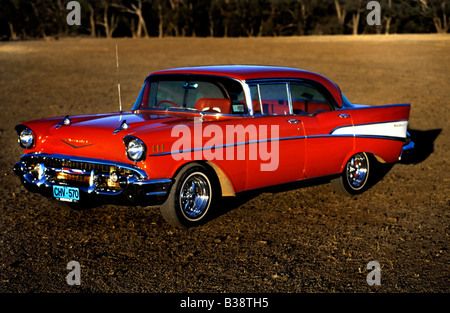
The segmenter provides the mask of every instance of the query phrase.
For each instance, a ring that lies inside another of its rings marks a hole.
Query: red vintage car
[[[304,70],[280,67],[235,65],[181,68],[157,71],[148,76],[138,97],[130,111],[82,116],[69,116],[31,121],[19,124],[16,128],[24,154],[13,169],[28,189],[64,201],[80,203],[99,200],[130,205],[159,205],[164,218],[173,225],[188,227],[203,223],[217,206],[219,199],[249,190],[319,177],[329,177],[336,192],[351,195],[358,194],[367,189],[372,162],[394,163],[400,159],[404,151],[414,146],[408,139],[407,132],[410,104],[374,106],[352,104],[346,99],[337,85],[321,75]]]

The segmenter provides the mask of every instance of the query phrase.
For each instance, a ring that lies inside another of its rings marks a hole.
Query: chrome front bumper
[[[27,189],[51,197],[53,186],[65,186],[78,188],[81,194],[80,201],[94,199],[128,205],[157,205],[164,202],[172,184],[172,179],[149,179],[145,171],[133,165],[105,160],[84,158],[61,155],[35,154],[25,154],[15,165],[13,169],[16,175],[20,177],[22,182]]]

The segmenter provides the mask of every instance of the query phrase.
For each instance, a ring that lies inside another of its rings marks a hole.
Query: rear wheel
[[[174,184],[166,201],[161,207],[161,212],[166,221],[175,226],[180,227],[192,227],[204,223],[211,213],[219,193],[216,189],[215,177],[207,168],[200,164],[194,163],[186,166],[176,175]]]
[[[368,185],[369,173],[370,166],[369,165],[369,159],[366,153],[357,153],[348,160],[341,176],[331,181],[331,184],[333,188],[337,193],[345,195],[355,195],[360,194],[366,190]]]

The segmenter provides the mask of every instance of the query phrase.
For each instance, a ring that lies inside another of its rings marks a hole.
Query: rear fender
[[[344,167],[348,159],[354,154],[360,152],[365,152],[374,155],[379,162],[386,163],[391,163],[396,162],[401,154],[404,142],[406,141],[407,135],[408,122],[410,111],[410,104],[398,104],[396,105],[374,106],[359,106],[351,110],[351,114],[353,126],[342,127],[335,130],[333,134],[352,134],[355,138],[353,151],[346,156],[341,169]]]

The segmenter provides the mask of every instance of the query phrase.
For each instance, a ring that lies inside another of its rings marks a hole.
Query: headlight
[[[28,149],[32,147],[34,143],[34,135],[32,131],[28,128],[25,128],[20,132],[19,137],[19,142],[22,148]]]
[[[124,138],[124,142],[126,146],[127,157],[132,161],[136,161],[135,162],[144,160],[146,156],[146,147],[144,143],[139,139],[135,137],[129,136],[128,136]]]

